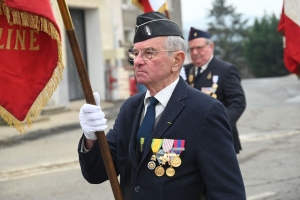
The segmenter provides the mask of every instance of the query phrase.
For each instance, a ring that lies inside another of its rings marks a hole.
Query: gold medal
[[[157,166],[155,169],[155,174],[160,177],[163,176],[165,171],[163,167],[161,166]]]
[[[148,168],[151,170],[155,169],[156,165],[154,161],[150,161],[148,164]]]
[[[217,95],[215,94],[210,95],[214,98],[217,98]]]
[[[152,155],[151,158],[152,161],[156,161],[156,156],[154,155]]]
[[[213,95],[216,91],[216,89],[212,88],[212,93]]]
[[[178,155],[174,157],[173,157],[171,161],[171,165],[174,167],[179,167],[181,164],[181,160],[179,156]]]
[[[217,89],[218,88],[218,84],[217,83],[213,83],[212,88]]]
[[[175,169],[171,167],[169,167],[168,169],[167,167],[166,174],[167,176],[171,177],[175,175]]]
[[[158,159],[161,161],[163,165],[165,165],[167,161],[168,162],[169,161],[168,156],[167,158],[166,153],[164,156],[160,156]]]

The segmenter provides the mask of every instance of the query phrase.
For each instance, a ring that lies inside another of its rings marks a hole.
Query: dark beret
[[[198,38],[205,38],[210,39],[210,37],[209,33],[208,33],[204,31],[199,30],[192,27],[191,26],[189,34],[188,41]]]
[[[169,20],[166,16],[159,12],[149,12],[141,15],[137,16],[136,23],[136,32],[134,38],[134,43],[135,43],[147,40],[155,37],[162,36],[178,36],[184,39],[180,27],[173,21]]]

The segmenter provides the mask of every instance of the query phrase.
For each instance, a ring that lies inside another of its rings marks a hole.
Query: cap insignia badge
[[[150,36],[152,33],[152,31],[150,27],[146,25],[144,28],[144,29],[146,33],[146,34]]]

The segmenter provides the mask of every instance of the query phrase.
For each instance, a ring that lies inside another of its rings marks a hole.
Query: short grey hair
[[[206,44],[210,44],[214,42],[210,39],[208,38],[207,38],[206,39]]]
[[[183,51],[186,55],[187,53],[187,45],[184,39],[178,36],[167,36],[167,39],[165,44],[166,50],[173,51]]]

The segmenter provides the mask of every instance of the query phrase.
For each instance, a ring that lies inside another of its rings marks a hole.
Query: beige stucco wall
[[[107,51],[108,54],[119,47],[119,41],[123,41],[123,23],[122,18],[121,1],[119,0],[114,1],[108,0],[68,0],[67,3],[70,8],[77,8],[85,10],[94,9],[98,9],[100,18],[99,22],[99,26],[101,29],[101,44],[103,51]],[[61,18],[58,6],[56,0],[51,0],[51,3],[55,11],[55,14],[58,20],[61,20]],[[59,24],[62,26],[64,24]]]
[[[123,24],[122,17],[121,0],[67,0],[67,3],[70,8],[80,9],[85,11],[85,22],[87,50],[87,62],[89,69],[89,77],[93,90],[99,92],[102,99],[106,99],[108,90],[105,80],[107,75],[105,72],[107,67],[111,67],[113,77],[117,79],[118,82],[111,93],[112,95],[109,100],[113,100],[124,99],[128,97],[129,92],[125,91],[127,83],[126,78],[127,72],[122,69],[123,68],[122,63],[118,61],[124,57],[124,49],[120,47],[120,41],[123,41]],[[64,25],[58,5],[56,0],[50,0],[58,25],[60,26],[62,39],[63,56],[64,62],[66,67],[64,71],[64,78],[60,86],[53,96],[52,101],[52,105],[60,104],[63,100],[68,99],[68,80],[66,50],[66,37]]]
[[[101,27],[101,34],[102,48],[103,50],[107,49],[111,49],[114,45],[113,33],[112,31],[111,10],[111,1],[109,0],[68,0],[67,2],[69,7],[73,8],[88,9],[99,9],[100,18],[100,22],[99,26]]]

